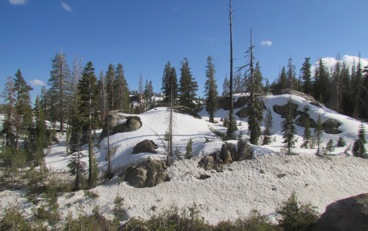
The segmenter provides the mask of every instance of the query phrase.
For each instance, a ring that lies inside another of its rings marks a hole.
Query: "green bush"
[[[25,218],[21,212],[19,207],[17,206],[10,206],[5,209],[5,210],[3,218],[0,221],[0,230],[20,230],[18,231],[29,230],[31,228]]]
[[[297,199],[296,193],[294,191],[289,198],[285,201],[283,203],[276,211],[279,216],[278,221],[280,226],[284,228],[285,231],[301,231],[310,230],[313,225],[314,225],[318,218],[317,212],[315,207],[310,204],[301,204]]]

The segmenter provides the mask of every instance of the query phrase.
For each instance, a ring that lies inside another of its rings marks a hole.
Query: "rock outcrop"
[[[137,188],[150,187],[156,186],[156,185],[165,181],[168,179],[167,175],[165,171],[166,169],[166,165],[164,161],[147,159],[147,161],[135,166],[130,167],[126,170],[124,178],[125,182],[126,181],[132,186]]]
[[[368,193],[367,193],[337,201],[327,206],[325,213],[321,216],[313,230],[316,231],[321,231],[334,230],[338,231],[349,230],[354,230],[359,231],[368,230]]]
[[[157,144],[156,144],[151,140],[146,139],[138,143],[133,149],[133,150],[132,154],[145,153],[152,153],[156,154],[157,153],[156,150],[158,148]]]
[[[236,150],[236,146],[232,143],[229,143],[225,142],[222,146],[220,152],[211,154],[203,158],[199,161],[198,165],[206,170],[210,170],[214,169],[218,171],[222,170],[225,164],[229,164],[235,161],[240,161],[250,159],[252,159],[253,155],[252,150],[249,144],[244,140],[239,140],[237,144],[238,148]]]
[[[328,134],[340,134],[342,131],[337,128],[340,127],[342,125],[341,122],[338,121],[334,119],[328,119],[322,123],[323,130]]]
[[[108,123],[110,124],[106,124],[102,131],[100,137],[100,141],[108,135],[108,129],[109,129],[110,136],[111,135],[118,133],[129,132],[138,130],[142,125],[141,119],[137,116],[128,116],[124,115],[121,111],[110,111],[108,114]]]

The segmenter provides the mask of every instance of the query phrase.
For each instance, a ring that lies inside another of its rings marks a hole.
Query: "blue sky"
[[[33,97],[39,93],[40,83],[47,83],[51,67],[51,59],[62,49],[71,67],[74,56],[82,60],[84,65],[87,61],[93,61],[97,76],[101,70],[105,72],[110,63],[115,64],[122,63],[130,89],[137,89],[139,76],[153,81],[155,92],[160,91],[164,66],[169,60],[179,74],[182,58],[187,57],[193,75],[199,83],[198,95],[203,95],[207,56],[213,56],[216,72],[217,83],[221,93],[224,76],[229,74],[229,41],[228,0],[136,0],[132,1],[124,0],[92,1],[88,0],[0,0],[0,90],[3,91],[6,78],[15,74],[19,67],[26,81],[34,87]],[[249,45],[249,32],[252,27],[255,58],[260,64],[263,76],[272,82],[278,75],[282,67],[287,65],[288,59],[292,57],[298,74],[305,57],[311,57],[312,62],[322,57],[332,57],[348,55],[357,55],[361,53],[362,57],[367,57],[368,29],[366,15],[368,8],[368,0],[233,0],[233,23],[235,68],[245,63],[244,53]]]

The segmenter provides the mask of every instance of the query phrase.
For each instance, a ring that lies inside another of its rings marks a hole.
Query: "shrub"
[[[283,202],[282,206],[276,210],[276,211],[279,216],[278,221],[280,226],[284,228],[285,231],[297,231],[310,230],[313,225],[314,225],[318,218],[317,212],[315,207],[310,204],[300,204],[297,199],[296,193],[294,191],[287,200]]]
[[[30,227],[22,213],[20,212],[20,208],[17,206],[13,205],[6,208],[4,214],[3,218],[0,221],[0,230],[30,230]]]
[[[346,142],[343,137],[339,137],[337,144],[337,147],[342,147],[346,146]]]

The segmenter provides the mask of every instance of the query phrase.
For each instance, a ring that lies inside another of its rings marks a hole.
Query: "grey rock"
[[[158,148],[157,144],[156,144],[151,140],[146,139],[138,143],[133,149],[133,150],[132,154],[145,153],[157,153],[156,149]]]
[[[324,213],[317,222],[313,230],[316,231],[339,230],[343,231],[344,230],[364,231],[368,230],[368,194],[366,193],[340,200],[333,203],[327,206]]]
[[[253,155],[252,149],[251,148],[249,144],[246,140],[241,139],[239,140],[238,141],[238,159],[235,160],[238,161],[239,161],[252,159]]]
[[[149,187],[153,187],[160,183],[161,183],[167,180],[167,175],[165,171],[166,169],[166,165],[164,161],[156,160],[152,160],[148,159],[147,161],[135,166],[129,167],[126,171],[124,179],[126,181],[132,186],[138,188]]]
[[[342,132],[337,128],[339,127],[343,124],[342,123],[334,119],[329,119],[325,121],[322,124],[323,129],[325,133],[330,134],[339,134]]]
[[[118,133],[129,132],[138,130],[142,125],[142,123],[139,117],[137,116],[128,116],[124,115],[121,111],[113,110],[115,111],[110,111],[107,116],[108,118],[108,124],[105,125],[102,131],[100,137],[100,141],[108,135],[108,129],[111,136],[112,135]],[[122,119],[123,120],[126,119],[126,123],[121,123]]]

